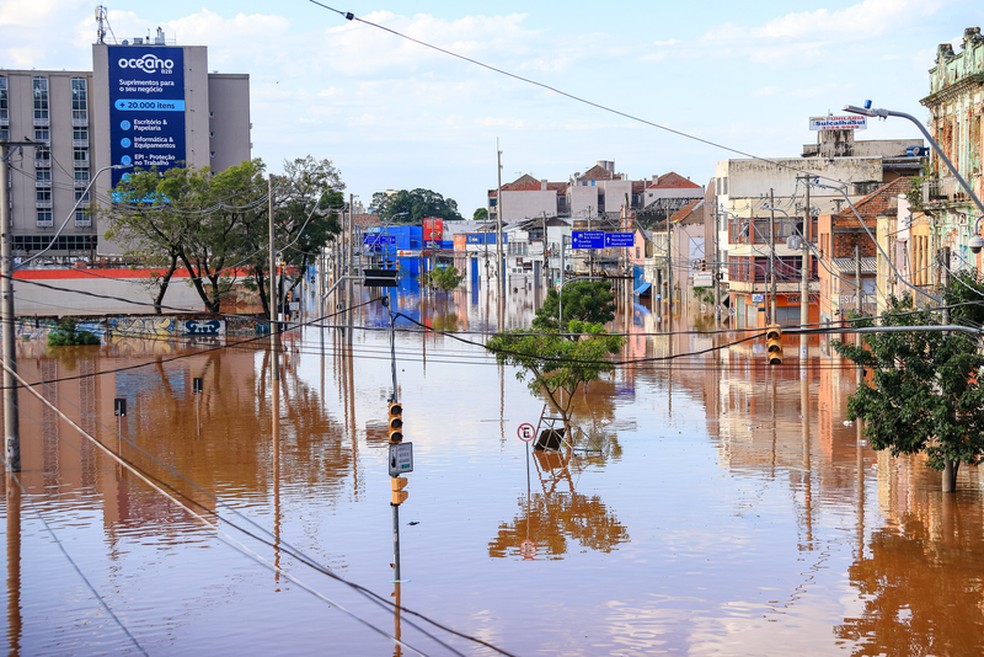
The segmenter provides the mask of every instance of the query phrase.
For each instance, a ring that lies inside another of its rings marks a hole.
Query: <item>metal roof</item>
[[[848,258],[832,258],[834,268],[838,274],[845,275],[851,275],[855,273],[856,269],[855,259],[852,257]],[[873,257],[861,257],[861,271],[862,275],[873,275],[877,273],[877,258]]]

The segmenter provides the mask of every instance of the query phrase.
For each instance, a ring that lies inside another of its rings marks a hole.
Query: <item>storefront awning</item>
[[[644,282],[634,290],[634,294],[638,296],[642,296],[648,294],[651,288],[651,283],[647,282]]]

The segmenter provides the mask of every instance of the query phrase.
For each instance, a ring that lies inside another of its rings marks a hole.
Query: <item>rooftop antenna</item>
[[[108,8],[102,5],[96,6],[95,15],[97,23],[97,44],[104,44],[107,31],[112,37],[113,44],[118,42],[109,23],[108,16]]]

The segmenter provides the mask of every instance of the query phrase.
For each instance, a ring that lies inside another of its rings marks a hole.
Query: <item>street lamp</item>
[[[907,113],[880,108],[871,108],[871,100],[866,100],[864,107],[848,105],[843,108],[844,111],[870,117],[886,118],[890,116],[904,118],[916,125],[950,171],[977,206],[980,211],[984,214],[984,203],[978,198],[969,184],[961,175],[941,148],[919,120]],[[984,247],[984,242],[978,246],[978,251]]]

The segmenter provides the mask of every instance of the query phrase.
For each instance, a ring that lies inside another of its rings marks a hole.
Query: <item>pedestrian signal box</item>
[[[781,326],[777,324],[771,324],[766,327],[766,350],[769,365],[781,365],[783,362],[782,331]]]

